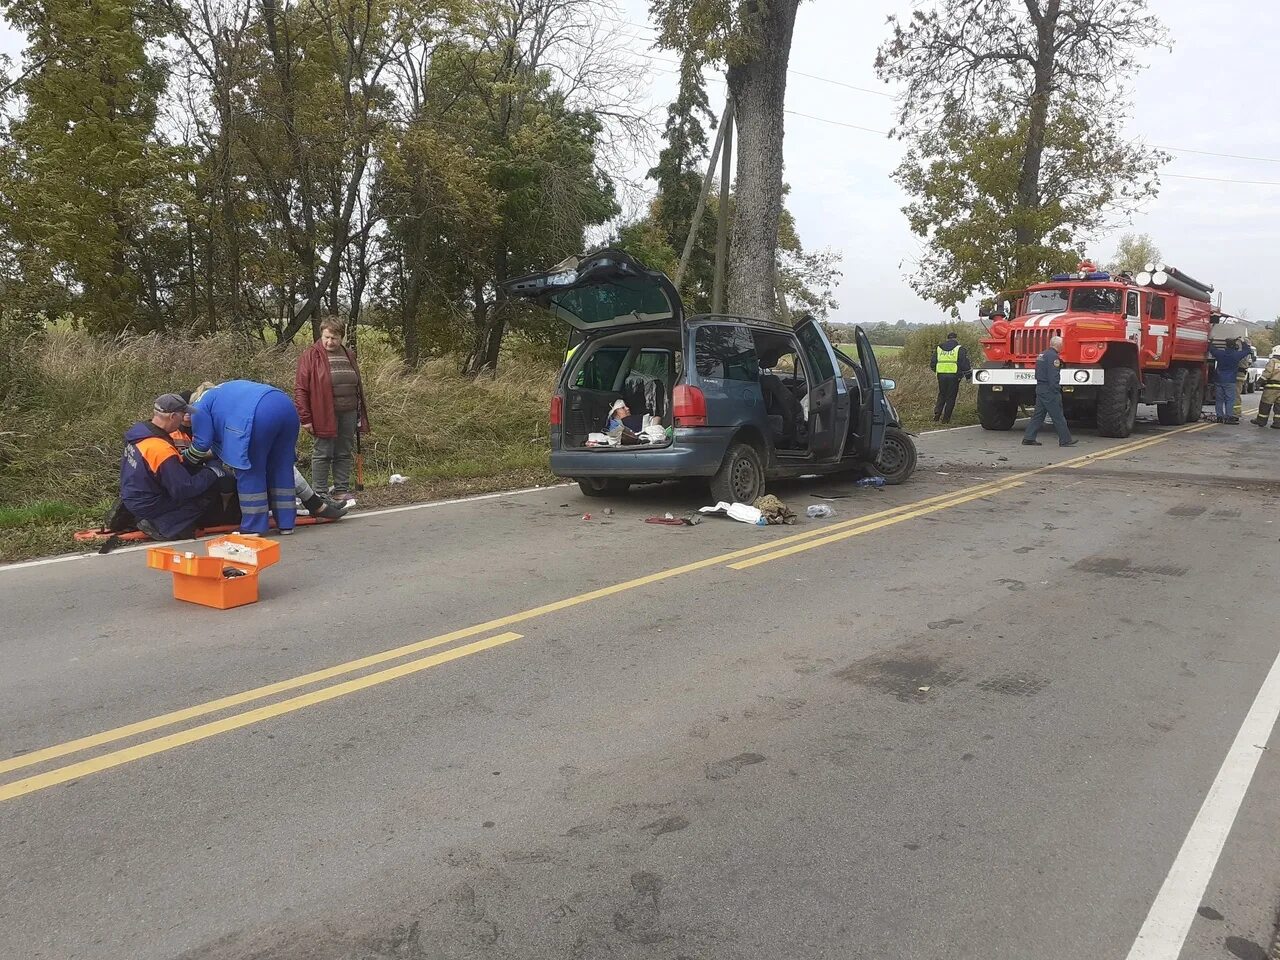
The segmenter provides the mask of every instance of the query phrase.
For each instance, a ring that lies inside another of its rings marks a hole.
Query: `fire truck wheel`
[[[1017,417],[1017,402],[1003,393],[995,393],[989,386],[978,385],[977,406],[980,423],[983,429],[991,431],[1008,431],[1012,428]]]
[[[1190,384],[1186,422],[1198,422],[1202,419],[1204,400],[1204,383],[1202,375],[1198,371],[1188,375],[1188,379]]]
[[[1157,405],[1157,419],[1160,424],[1174,426],[1185,424],[1188,404],[1189,377],[1188,372],[1184,367],[1174,371],[1172,376],[1174,399]]]
[[[1099,393],[1097,408],[1097,422],[1100,435],[1106,437],[1125,438],[1131,434],[1135,424],[1138,403],[1139,385],[1136,372],[1130,368],[1118,367],[1107,371],[1106,380]]]

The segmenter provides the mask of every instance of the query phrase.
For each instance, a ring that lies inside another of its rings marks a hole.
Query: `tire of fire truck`
[[[1136,422],[1139,391],[1139,384],[1136,372],[1128,367],[1114,367],[1106,371],[1106,379],[1099,392],[1097,407],[1097,423],[1099,434],[1104,437],[1124,438],[1130,436]]]
[[[1017,417],[1018,407],[1016,401],[1003,394],[996,394],[990,386],[978,385],[977,408],[981,426],[987,431],[1006,431],[1011,430]]]
[[[1205,386],[1202,373],[1198,370],[1190,372],[1189,379],[1190,384],[1186,422],[1200,422],[1203,412]]]
[[[1174,370],[1172,375],[1174,399],[1157,405],[1157,418],[1159,423],[1163,425],[1177,426],[1186,423],[1189,397],[1189,371],[1184,368]]]

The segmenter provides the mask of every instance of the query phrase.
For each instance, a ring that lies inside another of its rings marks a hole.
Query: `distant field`
[[[877,357],[886,357],[895,355],[903,349],[901,345],[880,345],[872,344],[873,350]],[[849,355],[855,357],[857,348],[855,344],[841,344],[836,348]]]

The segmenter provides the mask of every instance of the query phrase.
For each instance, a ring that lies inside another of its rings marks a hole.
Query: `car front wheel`
[[[902,483],[910,477],[916,467],[917,453],[912,437],[902,429],[895,427],[887,427],[876,464],[877,469],[887,484],[894,485]]]

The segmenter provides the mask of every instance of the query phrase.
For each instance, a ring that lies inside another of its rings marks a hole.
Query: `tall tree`
[[[740,199],[731,230],[731,262],[727,302],[729,312],[769,318],[777,314],[777,247],[782,210],[784,117],[787,68],[799,0],[652,0],[651,12],[658,24],[660,44],[676,51],[697,53],[709,63],[725,64],[730,93],[733,98],[737,136],[736,189]]]
[[[170,225],[166,212],[181,200],[183,157],[156,137],[157,101],[164,88],[164,66],[148,47],[157,37],[148,5],[137,0],[91,0],[80,4],[55,0],[10,0],[4,13],[10,24],[27,36],[26,71],[13,85],[25,109],[11,124],[0,154],[0,225],[21,281],[8,291],[10,302],[49,316],[69,310],[93,328],[107,332],[156,326],[164,320],[164,282],[152,251]]]
[[[1142,0],[1121,0],[1104,11],[1092,0],[936,0],[928,9],[916,9],[906,21],[891,16],[892,35],[879,51],[875,66],[883,80],[902,84],[897,135],[911,141],[911,149],[896,175],[913,200],[907,211],[913,230],[929,242],[915,286],[924,294],[949,307],[978,289],[1020,286],[1039,278],[1046,264],[1072,256],[1069,246],[1156,193],[1156,173],[1164,155],[1129,143],[1122,130],[1126,101],[1124,84],[1136,68],[1139,53],[1163,41],[1164,30]]]
[[[1147,263],[1160,262],[1161,252],[1150,236],[1144,233],[1139,234],[1127,233],[1120,237],[1114,255],[1107,268],[1113,273],[1128,273],[1132,275],[1144,270]]]

